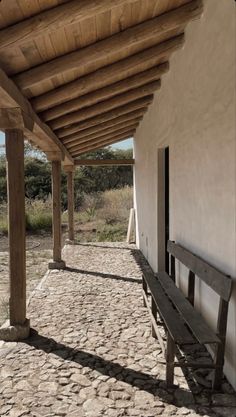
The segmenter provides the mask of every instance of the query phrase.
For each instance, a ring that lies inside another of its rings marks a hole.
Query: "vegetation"
[[[106,240],[113,241],[124,240],[127,230],[129,211],[132,206],[132,182],[133,178],[132,171],[132,167],[126,166],[118,166],[96,167],[89,166],[85,167],[77,167],[75,175],[75,210],[76,238],[80,241],[102,241]],[[45,232],[50,234],[52,227],[51,204],[51,166],[46,160],[40,152],[32,150],[31,146],[27,146],[25,150],[25,178],[26,200],[26,230],[31,233]],[[7,202],[6,167],[5,159],[2,155],[0,158],[0,233],[7,235]],[[132,158],[132,150],[114,150],[110,148],[106,148],[86,155],[83,157],[94,159],[115,159]],[[62,173],[62,210],[65,211],[67,207],[66,173]],[[64,223],[67,223],[67,214],[66,211],[62,217]]]

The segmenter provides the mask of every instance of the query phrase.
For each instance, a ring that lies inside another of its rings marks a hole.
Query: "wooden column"
[[[61,238],[61,160],[53,160],[52,163],[52,202],[53,208],[52,206],[53,227],[52,225],[53,233],[53,261],[49,263],[49,269],[62,269],[65,267],[65,263],[61,257],[61,245],[62,247]]]
[[[14,128],[16,129],[6,129],[6,148],[7,170],[8,200],[8,224],[9,246],[9,264],[10,286],[9,313],[10,318],[8,323],[0,329],[0,338],[4,340],[20,340],[28,337],[29,333],[29,322],[26,318],[26,260],[25,237],[25,196],[24,173],[24,139],[23,130]]]
[[[68,208],[68,234],[69,240],[68,238],[67,243],[74,243],[74,166],[64,166],[64,170],[66,171],[67,175],[67,188]]]

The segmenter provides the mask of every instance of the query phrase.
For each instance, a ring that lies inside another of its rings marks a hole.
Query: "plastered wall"
[[[157,187],[158,181],[157,153],[160,147],[169,146],[170,158],[170,238],[188,248],[224,272],[231,275],[236,280],[236,175],[235,88],[235,0],[205,0],[204,14],[200,20],[190,23],[187,28],[185,45],[183,50],[176,52],[170,61],[170,71],[163,78],[161,91],[155,94],[155,99],[140,126],[135,137],[135,202],[137,213],[137,229],[138,245],[155,271],[157,271],[158,259],[157,241],[158,229],[157,213],[158,199]],[[225,374],[236,389],[236,281],[230,304],[227,333]],[[218,298],[205,284],[197,282],[197,293],[196,304],[212,327],[216,326],[216,308],[218,304]],[[178,266],[179,284],[184,291],[186,287],[186,271]]]

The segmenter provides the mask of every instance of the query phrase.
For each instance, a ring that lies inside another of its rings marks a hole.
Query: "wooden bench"
[[[228,309],[228,305],[232,288],[232,279],[216,269],[194,254],[174,242],[168,241],[167,249],[170,255],[170,275],[165,272],[160,272],[155,275],[151,272],[143,272],[143,292],[144,304],[148,309],[152,324],[152,335],[158,339],[166,358],[166,380],[167,386],[173,385],[174,377],[174,367],[177,366],[193,368],[215,368],[212,386],[213,390],[220,389],[223,371]],[[195,275],[200,279],[219,295],[220,299],[219,303],[216,333],[212,330],[201,315],[194,307],[195,281]],[[196,343],[197,341],[203,345],[212,345],[214,349],[214,360],[207,363],[180,361],[175,360],[177,349],[175,348]],[[189,269],[188,280],[188,285],[187,298],[175,284],[175,273],[176,259]],[[157,311],[162,320],[167,333],[167,343],[166,349],[157,324]]]

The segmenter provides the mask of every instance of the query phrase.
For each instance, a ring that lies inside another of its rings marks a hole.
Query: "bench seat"
[[[144,303],[148,310],[152,324],[152,335],[159,339],[160,344],[166,359],[166,380],[167,386],[173,385],[174,377],[174,367],[179,366],[193,368],[214,368],[214,373],[212,389],[220,389],[223,371],[226,333],[227,325],[228,306],[232,288],[232,279],[204,261],[204,260],[174,242],[168,241],[167,245],[167,249],[170,255],[170,275],[166,272],[158,272],[156,276],[149,267],[143,274],[143,293]],[[199,278],[215,292],[220,296],[219,306],[216,306],[217,320],[216,332],[214,332],[201,315],[194,307],[195,287],[195,275]],[[204,363],[184,361],[178,362],[175,361],[176,351],[177,346],[191,345],[198,342],[202,345],[213,345],[214,359],[212,362]],[[175,280],[175,266],[177,260],[189,269],[187,291],[187,298],[176,285]],[[165,348],[163,339],[160,330],[157,325],[157,313],[158,311],[167,332],[167,343]]]

